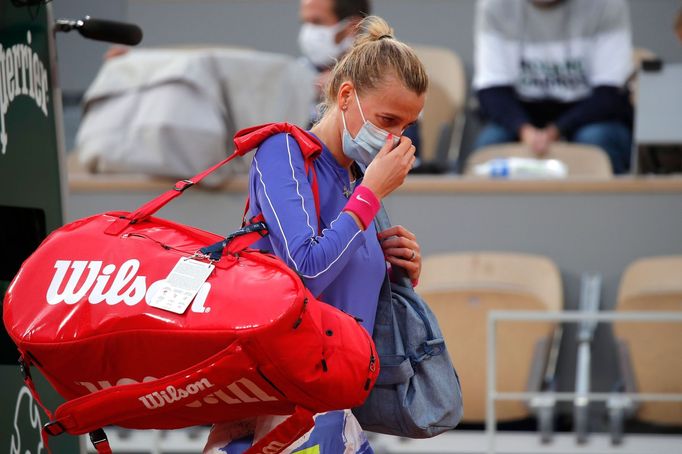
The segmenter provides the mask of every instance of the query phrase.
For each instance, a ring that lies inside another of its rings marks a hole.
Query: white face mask
[[[343,20],[334,25],[328,26],[307,23],[303,23],[300,29],[298,40],[300,49],[303,55],[314,65],[319,68],[325,68],[333,65],[337,59],[343,55],[351,46],[354,38],[351,36],[344,38],[338,45],[335,41],[336,35],[347,26],[347,20]]]
[[[349,158],[357,162],[364,170],[383,147],[387,140],[390,133],[376,126],[365,119],[358,96],[355,90],[355,96],[362,119],[364,123],[354,139],[346,127],[345,114],[342,110],[342,118],[344,129],[342,139],[342,145],[343,153]],[[393,147],[397,145],[400,139],[398,136],[393,136]]]

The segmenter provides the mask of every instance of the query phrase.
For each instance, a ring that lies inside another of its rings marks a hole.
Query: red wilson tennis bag
[[[319,143],[303,131],[288,124],[271,124],[237,133],[235,153],[226,160],[156,198],[132,213],[112,212],[78,220],[54,231],[26,261],[9,287],[4,302],[4,325],[21,352],[27,384],[35,393],[28,369],[33,364],[67,401],[52,414],[43,431],[49,435],[90,433],[99,452],[111,452],[101,427],[109,424],[136,429],[171,429],[195,425],[233,421],[263,414],[293,414],[254,446],[248,452],[277,454],[313,426],[313,413],[358,406],[366,399],[379,371],[372,339],[354,318],[313,298],[297,275],[275,256],[247,248],[267,230],[265,224],[256,220],[228,238],[150,216],[217,167],[250,150],[275,132],[288,132],[296,138],[311,161],[320,150]]]

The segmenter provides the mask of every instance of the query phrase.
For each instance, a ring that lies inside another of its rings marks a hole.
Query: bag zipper
[[[308,303],[308,299],[306,296],[303,301],[303,306],[299,315],[299,318],[294,322],[293,329],[295,330],[299,327],[303,320],[303,316],[305,312]]]
[[[138,233],[126,233],[121,235],[122,240],[123,239],[131,237],[135,237],[149,240],[159,245],[165,250],[177,252],[198,260],[205,260],[212,263],[216,263],[208,256],[203,254],[198,251],[192,251],[180,249],[176,247],[166,244],[151,237],[150,236]]]
[[[164,249],[166,250],[170,250],[178,252],[185,254],[193,255],[195,251],[189,251],[180,249],[176,247],[166,244],[151,237],[150,236],[138,233],[126,233],[121,235],[121,239],[125,239],[130,237],[134,237],[146,239],[156,243]]]
[[[376,370],[376,362],[377,358],[376,358],[372,340],[370,336],[367,334],[368,343],[370,348],[370,357],[369,364],[368,368],[369,372],[373,374]],[[369,391],[369,388],[372,380],[368,377],[365,382],[364,389],[365,391]]]

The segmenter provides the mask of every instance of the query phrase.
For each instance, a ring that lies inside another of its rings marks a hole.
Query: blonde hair
[[[421,61],[410,47],[394,38],[393,30],[384,19],[377,16],[367,16],[357,26],[358,31],[352,47],[340,61],[333,67],[325,93],[323,104],[324,109],[327,113],[335,105],[337,94],[342,83],[350,80],[359,93],[376,88],[389,76],[394,76],[403,83],[405,87],[419,95],[427,91],[428,83],[428,77]]]

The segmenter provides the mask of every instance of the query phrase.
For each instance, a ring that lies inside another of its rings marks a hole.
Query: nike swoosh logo
[[[358,194],[357,196],[356,194],[356,198],[360,201],[370,206],[371,206],[370,202],[369,202],[363,198],[362,197],[362,196]]]

